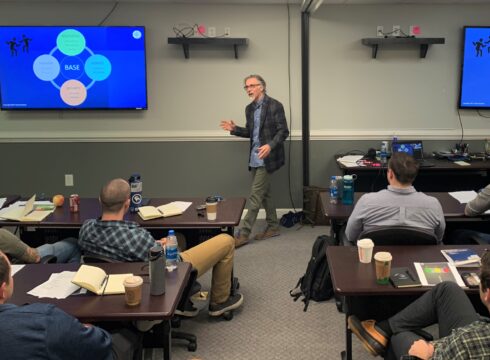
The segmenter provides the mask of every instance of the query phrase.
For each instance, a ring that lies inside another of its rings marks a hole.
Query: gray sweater
[[[394,188],[388,185],[388,188],[378,192],[365,194],[358,200],[352,213],[348,220],[345,233],[348,241],[355,243],[358,239],[362,231],[367,230],[380,226],[410,226],[412,227],[433,230],[440,243],[442,240],[445,228],[445,221],[442,208],[438,200],[421,192],[417,192],[413,186],[403,189]]]
[[[479,192],[476,198],[466,204],[465,211],[465,215],[470,216],[474,216],[479,215],[483,213],[490,208],[490,185],[487,185],[483,190]]]

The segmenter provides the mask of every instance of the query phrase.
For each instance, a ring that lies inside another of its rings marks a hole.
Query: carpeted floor
[[[244,306],[236,312],[233,320],[215,319],[208,316],[206,306],[196,318],[183,321],[181,330],[194,333],[199,341],[196,353],[188,352],[185,345],[172,341],[172,360],[187,360],[194,359],[211,360],[238,359],[242,360],[285,359],[307,360],[324,359],[340,359],[340,352],[345,346],[344,326],[345,316],[339,313],[333,301],[319,303],[311,302],[307,312],[303,312],[303,302],[294,302],[289,293],[303,274],[310,256],[312,244],[318,235],[329,233],[329,227],[321,226],[296,226],[290,229],[281,228],[281,236],[261,241],[254,241],[236,250],[234,271],[240,282],[240,290],[244,296]],[[357,339],[353,338],[353,352],[355,360],[369,360],[373,358],[360,345]],[[161,349],[145,352],[145,359],[162,359]],[[210,277],[208,273],[199,280],[205,290],[210,288]],[[265,225],[264,220],[257,220],[256,230],[260,231]]]

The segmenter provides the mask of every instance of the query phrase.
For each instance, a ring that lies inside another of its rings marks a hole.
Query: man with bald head
[[[87,253],[104,256],[120,261],[131,262],[148,260],[148,250],[153,247],[156,241],[148,231],[140,227],[138,223],[124,220],[124,216],[130,207],[130,187],[127,181],[123,179],[113,179],[102,188],[99,199],[102,207],[102,218],[86,221],[80,230],[79,239],[79,246]],[[181,260],[190,263],[198,272],[198,277],[213,267],[211,293],[209,311],[210,316],[219,316],[228,311],[238,308],[243,302],[243,296],[237,292],[231,296],[231,284],[235,243],[232,236],[225,234],[220,234],[192,248],[180,253]],[[193,310],[183,315],[192,316],[197,315],[197,309]],[[166,238],[158,240],[165,244]]]

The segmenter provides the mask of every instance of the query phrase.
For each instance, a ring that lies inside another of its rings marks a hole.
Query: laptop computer
[[[393,144],[392,145],[392,154],[396,152],[404,152],[414,157],[414,159],[418,162],[420,167],[432,167],[436,165],[429,161],[424,159],[423,144],[421,140],[405,140],[403,141],[399,141]]]

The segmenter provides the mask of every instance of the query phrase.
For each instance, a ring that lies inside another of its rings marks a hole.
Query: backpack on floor
[[[320,235],[315,241],[312,250],[312,254],[307,267],[306,272],[299,280],[295,288],[289,291],[295,302],[303,295],[302,301],[305,302],[304,311],[307,311],[310,300],[317,301],[321,301],[331,299],[334,293],[327,260],[326,253],[327,246],[337,245],[333,239],[326,235]]]

